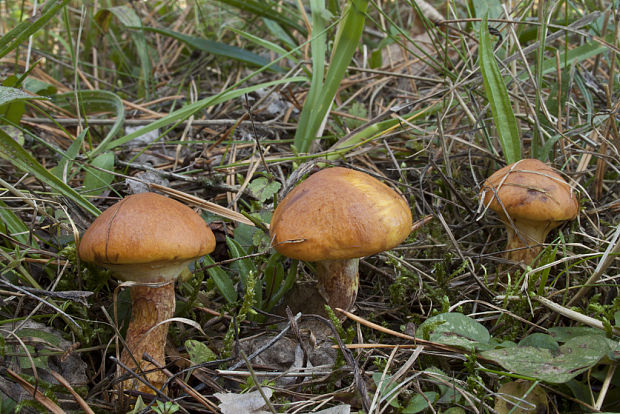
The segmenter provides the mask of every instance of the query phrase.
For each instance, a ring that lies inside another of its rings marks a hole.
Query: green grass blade
[[[288,54],[287,50],[278,45],[263,38],[241,30],[237,29],[233,27],[228,28],[235,33],[262,47],[271,51],[281,56]],[[296,61],[295,57],[289,55],[289,59]]]
[[[248,15],[253,17],[258,16],[264,17],[272,20],[284,26],[299,32],[303,36],[307,35],[306,27],[300,23],[300,18],[292,18],[287,15],[298,17],[300,14],[295,14],[295,10],[285,2],[270,0],[217,0],[220,2],[237,8],[244,11]]]
[[[480,39],[479,62],[486,94],[491,110],[494,122],[503,151],[506,162],[510,164],[521,159],[521,145],[516,118],[512,109],[507,89],[496,62],[489,34],[487,16],[484,16],[480,29]]]
[[[331,56],[331,60],[324,84],[314,81],[315,77],[322,77],[322,72],[313,71],[313,81],[309,97],[310,101],[305,103],[300,118],[300,123],[295,136],[295,146],[299,152],[307,152],[312,142],[315,138],[337,92],[339,86],[346,73],[347,68],[360,41],[365,22],[365,15],[368,4],[368,0],[350,0],[344,9],[342,19],[339,24]],[[307,121],[303,116],[304,112],[308,112]],[[313,93],[320,97],[314,100]],[[316,43],[312,43],[313,50]]]
[[[149,86],[152,73],[152,63],[148,51],[148,47],[144,33],[142,23],[139,17],[131,7],[123,5],[119,6],[102,9],[96,14],[95,19],[103,30],[107,30],[109,26],[112,16],[114,16],[127,28],[136,29],[129,32],[134,43],[141,67],[141,81],[144,91],[139,94],[149,96]]]
[[[7,134],[0,129],[0,157],[4,158],[17,168],[32,175],[43,182],[63,196],[68,198],[87,211],[95,216],[100,215],[100,210],[91,203],[45,168],[24,149]]]
[[[322,119],[318,119],[318,108],[323,90],[323,81],[327,38],[324,5],[321,0],[313,0],[310,2],[312,11],[312,37],[310,41],[312,60],[312,76],[311,85],[301,113],[299,117],[298,126],[294,139],[294,145],[298,152],[307,152],[320,126]]]
[[[79,109],[82,114],[90,112],[112,112],[115,116],[115,121],[106,135],[99,145],[87,154],[91,158],[95,157],[107,150],[111,140],[121,132],[125,116],[124,106],[119,96],[112,92],[101,90],[90,90],[86,91],[77,91]],[[55,96],[55,104],[66,109],[73,109],[77,103],[73,102],[76,95],[75,91]]]
[[[218,289],[223,296],[229,304],[235,303],[237,299],[237,294],[232,280],[228,274],[219,266],[215,266],[215,263],[211,257],[207,255],[203,257],[204,263],[208,266],[207,271],[209,275],[212,279]]]
[[[290,83],[307,81],[306,77],[292,77],[263,83],[240,89],[232,89],[185,106],[171,113],[166,116],[147,125],[129,134],[110,142],[106,149],[110,150],[134,139],[146,133],[184,120],[202,109],[239,97],[259,89],[285,83]]]
[[[570,66],[574,63],[579,63],[609,50],[607,46],[603,44],[595,42],[587,43],[570,50],[566,53],[562,52],[560,54],[560,61],[567,66]],[[545,59],[541,66],[541,76],[556,71],[556,60],[554,56],[553,58]],[[529,78],[526,70],[518,75],[518,80],[523,81]]]
[[[29,19],[23,21],[14,28],[4,35],[0,37],[0,58],[6,55],[20,45],[27,41],[28,37],[36,32],[40,29],[50,20],[55,16],[57,12],[63,8],[70,0],[53,0],[46,3],[41,10],[41,13],[37,19],[33,21]]]
[[[14,214],[4,202],[0,200],[0,231],[1,231],[17,240],[25,245],[30,245],[29,240],[29,229],[18,216]],[[32,242],[32,247],[39,248],[35,241]]]
[[[199,50],[203,52],[220,56],[256,66],[262,67],[269,66],[270,69],[280,72],[284,70],[278,66],[274,65],[267,59],[257,54],[235,46],[199,37],[186,35],[172,30],[162,28],[144,27],[143,29],[161,34],[181,41],[191,48]]]
[[[403,115],[398,118],[392,118],[373,123],[353,133],[349,137],[338,142],[328,149],[328,153],[325,157],[326,160],[335,160],[342,157],[348,152],[353,150],[367,143],[393,131],[396,128],[400,128],[402,118],[409,122],[423,115],[428,117],[437,112],[443,108],[443,102],[441,101],[432,105],[408,114]]]
[[[114,171],[114,153],[110,152],[106,152],[95,157],[88,165],[98,168],[91,168],[85,167],[86,172],[83,183],[83,193],[90,195],[100,195],[104,190],[110,186],[114,179],[114,174],[105,171]]]
[[[61,157],[58,162],[56,166],[51,168],[50,171],[57,177],[65,182],[68,181],[63,179],[63,177],[70,172],[73,166],[74,161],[78,155],[83,144],[84,139],[88,132],[88,128],[85,128],[76,138],[66,151],[63,153],[58,153]]]
[[[0,105],[3,105],[22,100],[43,99],[48,99],[44,97],[39,97],[33,96],[25,92],[20,89],[11,87],[4,86],[0,86]]]

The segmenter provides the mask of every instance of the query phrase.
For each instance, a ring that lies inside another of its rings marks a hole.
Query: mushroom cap
[[[503,218],[507,215],[514,219],[522,219],[535,222],[562,221],[570,220],[575,218],[579,209],[578,201],[568,183],[548,165],[537,159],[524,159],[499,169],[485,181],[481,190],[481,197],[484,204],[496,212]],[[501,198],[501,204],[497,201]]]
[[[376,179],[364,173],[340,167],[335,167],[322,170],[312,175],[288,193],[276,208],[271,222],[270,233],[273,247],[285,256],[306,261],[314,261],[348,259],[363,257],[393,248],[402,242],[411,231],[412,221],[411,212],[406,200],[389,187]]]
[[[125,266],[135,270],[146,264],[150,264],[153,269],[166,267],[169,262],[182,269],[189,261],[214,251],[215,243],[214,235],[204,220],[189,207],[181,203],[161,195],[147,192],[128,196],[105,210],[91,225],[82,236],[78,252],[82,261],[91,262],[115,269]],[[128,276],[122,279],[129,280]]]

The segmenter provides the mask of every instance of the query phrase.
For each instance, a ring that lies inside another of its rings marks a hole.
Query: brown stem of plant
[[[141,375],[142,371],[155,371],[144,374],[144,378],[156,388],[160,389],[167,380],[166,376],[154,365],[142,359],[143,354],[147,353],[162,366],[165,366],[165,347],[168,328],[168,323],[161,323],[161,321],[168,320],[174,315],[175,301],[174,282],[161,287],[134,286],[130,288],[130,292],[132,304],[132,312],[131,319],[126,336],[126,347],[121,354],[121,362]],[[135,390],[147,393],[154,394],[154,391],[134,377],[122,383],[122,388],[128,390]],[[138,367],[135,361],[139,363]]]
[[[543,244],[549,232],[560,225],[562,223],[557,222],[539,223],[532,224],[524,221],[518,223],[514,221],[514,225],[506,223],[506,228],[508,236],[506,248],[505,258],[516,262],[520,262],[526,265],[534,265],[537,257],[543,249]]]
[[[327,260],[315,262],[318,281],[318,290],[331,308],[340,308],[346,310],[350,310],[353,306],[357,295],[359,283],[358,276],[359,259],[334,260]]]

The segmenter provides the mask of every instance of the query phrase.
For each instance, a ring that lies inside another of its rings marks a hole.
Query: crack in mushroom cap
[[[578,201],[568,183],[548,165],[536,159],[524,159],[504,167],[492,174],[485,182],[481,190],[481,196],[483,203],[502,217],[509,216],[513,219],[526,219],[532,221],[563,221],[575,219],[579,209]]]
[[[183,263],[210,253],[215,248],[215,237],[205,221],[188,206],[164,196],[148,192],[128,196],[107,209],[94,221],[81,238],[79,249],[79,255],[82,260],[109,267],[120,265],[132,265],[152,263],[162,267],[167,262]]]
[[[400,244],[410,234],[412,223],[411,212],[406,200],[386,185],[365,173],[339,167],[334,167],[319,171],[294,188],[278,205],[271,221],[270,233],[273,247],[285,256],[306,261],[315,261],[359,258],[390,249]]]

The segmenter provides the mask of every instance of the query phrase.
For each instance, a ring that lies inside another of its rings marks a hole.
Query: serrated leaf
[[[217,355],[205,344],[199,341],[190,339],[185,341],[184,345],[188,352],[191,361],[193,365],[196,365],[204,363],[213,361],[217,359]]]
[[[281,186],[280,182],[274,181],[270,182],[267,178],[263,177],[259,177],[251,181],[248,188],[255,197],[262,203],[271,198],[280,190]]]
[[[605,337],[601,336],[581,336],[569,340],[556,351],[534,347],[519,347],[485,351],[480,354],[483,358],[494,361],[505,369],[513,373],[534,378],[551,383],[563,383],[568,381],[597,364],[610,350]]]

